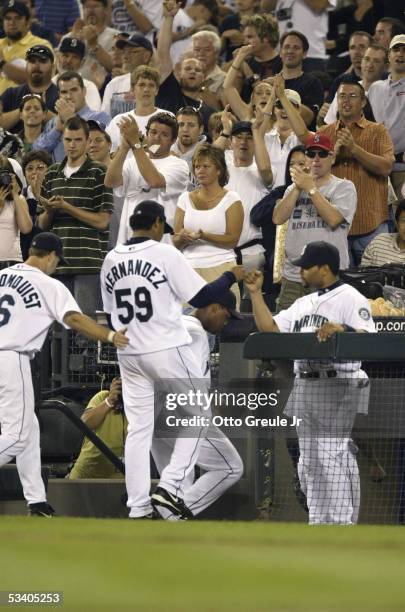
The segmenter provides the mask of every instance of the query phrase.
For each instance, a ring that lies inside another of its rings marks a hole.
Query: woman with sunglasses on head
[[[32,229],[33,225],[30,217],[26,199],[21,194],[21,183],[15,174],[12,165],[6,157],[0,155],[0,233],[1,237],[0,244],[0,269],[7,268],[15,264],[23,261],[21,252],[20,241],[20,232],[27,235]]]
[[[31,150],[33,144],[41,134],[46,123],[47,111],[46,105],[41,96],[37,94],[28,94],[23,97],[20,106],[20,117],[23,124],[23,128],[19,135],[23,143],[25,153]]]
[[[182,251],[194,269],[208,282],[215,280],[225,272],[230,271],[237,264],[234,249],[237,245],[241,234],[244,216],[242,203],[238,194],[224,188],[229,178],[223,150],[205,143],[198,146],[193,156],[192,167],[198,186],[195,190],[181,195],[178,201],[175,215],[173,244]],[[235,284],[230,288],[235,294],[239,306],[240,298],[239,287]]]

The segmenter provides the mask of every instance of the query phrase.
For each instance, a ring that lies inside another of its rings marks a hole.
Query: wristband
[[[227,138],[230,138],[231,136],[230,134],[226,134],[226,133],[222,131],[221,133],[220,131],[220,136]]]
[[[104,400],[106,404],[111,410],[114,407],[113,404],[110,403],[108,399],[108,397]]]
[[[112,331],[109,331],[107,338],[107,342],[112,343],[113,345],[114,334],[115,336],[115,331],[111,330]]]
[[[240,67],[237,67],[233,65],[235,64],[231,64],[231,68],[232,68],[237,71],[240,71]]]

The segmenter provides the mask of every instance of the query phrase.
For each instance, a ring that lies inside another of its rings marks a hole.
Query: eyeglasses
[[[324,159],[328,157],[329,156],[329,152],[325,150],[321,149],[322,150],[314,149],[310,149],[305,151],[305,154],[308,158],[313,159],[317,156],[322,159]]]
[[[352,93],[347,94],[345,93],[338,93],[337,97],[339,98],[337,99],[343,100],[348,99],[353,100],[361,97],[360,94]]]

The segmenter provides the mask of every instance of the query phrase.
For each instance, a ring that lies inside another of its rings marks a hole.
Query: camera
[[[122,393],[120,393],[117,399],[117,401],[114,407],[114,410],[118,412],[123,412],[124,410],[124,405]]]
[[[12,184],[12,174],[7,170],[3,170],[1,171],[0,172],[0,188],[9,188]]]

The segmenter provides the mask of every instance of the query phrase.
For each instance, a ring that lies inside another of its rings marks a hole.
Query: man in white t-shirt
[[[224,152],[229,174],[229,181],[226,187],[238,193],[243,206],[244,220],[241,236],[235,249],[238,263],[242,263],[247,269],[256,268],[262,268],[264,263],[264,252],[261,229],[253,225],[250,220],[251,209],[267,194],[267,188],[271,186],[273,178],[269,155],[264,141],[264,137],[258,122],[251,123],[247,121],[236,122],[233,127],[226,110],[222,114],[222,124],[224,129],[220,138],[215,143],[221,145],[230,143],[231,149]]]
[[[151,117],[146,127],[146,137],[143,145],[141,138],[141,133],[134,117],[132,116],[122,118],[120,126],[121,132],[121,143],[108,168],[105,181],[106,186],[115,187],[114,194],[125,197],[118,237],[118,243],[126,242],[132,234],[129,223],[129,219],[135,206],[147,197],[152,198],[164,206],[166,216],[170,225],[173,225],[177,201],[181,193],[186,192],[189,176],[189,169],[187,163],[170,152],[177,137],[178,127],[176,119],[170,114],[166,112],[161,112]]]
[[[326,55],[325,43],[328,30],[328,11],[336,8],[337,0],[265,0],[262,4],[262,10],[271,11],[275,10],[275,16],[279,25],[280,35],[289,30],[298,30],[306,36],[309,42],[309,50],[306,58],[304,62],[304,71],[309,72],[319,70],[324,71],[326,66],[327,54]]]
[[[339,250],[341,270],[349,267],[348,234],[357,207],[357,195],[355,186],[351,181],[335,177],[331,172],[335,160],[334,147],[331,141],[325,134],[315,133],[307,138],[305,153],[311,163],[311,171],[307,172],[299,167],[291,168],[292,185],[288,187],[282,200],[278,201],[273,212],[273,222],[279,226],[289,220],[285,242],[285,258],[282,275],[281,291],[278,300],[278,310],[288,308],[295,300],[307,293],[300,276],[300,269],[293,263],[299,256],[304,246],[310,242],[322,240],[335,246]]]
[[[159,88],[160,80],[159,70],[151,67],[142,65],[137,68],[132,75],[132,91],[135,105],[135,109],[128,112],[116,115],[109,124],[106,130],[111,139],[113,153],[119,146],[120,142],[120,132],[119,125],[122,119],[126,117],[134,117],[141,133],[145,135],[145,128],[150,118],[154,115],[160,112],[167,112],[155,106],[155,99]]]
[[[78,19],[75,23],[71,32],[65,36],[81,39],[86,45],[86,49],[85,60],[81,68],[81,74],[85,79],[93,80],[95,74],[105,76],[113,69],[113,64],[111,53],[114,43],[114,38],[119,32],[115,29],[108,26],[110,19],[110,10],[108,0],[81,0],[83,11],[83,19]]]
[[[112,117],[120,113],[128,112],[134,108],[135,102],[133,92],[131,86],[131,74],[140,66],[149,65],[153,56],[153,47],[150,41],[146,38],[138,34],[134,34],[126,39],[118,39],[115,44],[117,48],[122,50],[123,58],[123,67],[124,74],[114,77],[107,85],[103,94],[102,109]]]

